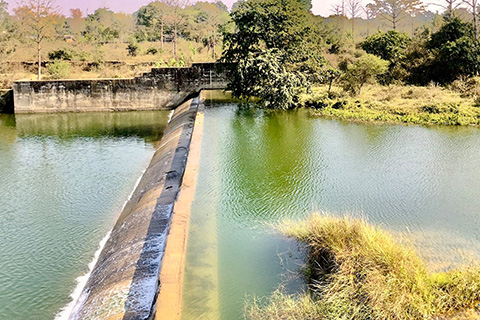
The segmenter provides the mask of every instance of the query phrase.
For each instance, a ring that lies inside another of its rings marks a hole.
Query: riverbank
[[[480,314],[476,308],[480,299],[480,268],[475,265],[453,269],[447,272],[429,272],[425,263],[413,249],[399,244],[389,233],[362,220],[347,217],[339,218],[326,215],[315,214],[303,222],[290,222],[280,227],[283,233],[298,240],[307,246],[308,255],[305,275],[310,288],[309,294],[305,294],[299,297],[288,296],[278,292],[274,294],[267,305],[262,307],[256,302],[249,309],[249,316],[253,319],[390,319],[479,319]]]
[[[480,103],[476,97],[463,94],[446,88],[436,87],[395,86],[366,85],[358,96],[350,96],[342,91],[342,89],[333,87],[329,95],[327,87],[314,87],[311,93],[302,97],[302,105],[312,108],[312,113],[319,116],[350,121],[433,125],[480,125]]]

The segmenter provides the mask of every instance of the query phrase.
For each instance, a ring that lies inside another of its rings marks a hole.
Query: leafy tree
[[[59,15],[54,3],[52,0],[24,0],[20,2],[18,7],[14,9],[15,15],[19,22],[19,26],[21,26],[26,35],[34,38],[37,48],[38,74],[38,80],[41,80],[41,45],[44,39],[55,35],[55,26],[57,23],[56,19]]]
[[[403,57],[405,50],[407,46],[411,40],[407,34],[398,32],[399,31],[391,30],[386,32],[379,32],[368,37],[362,44],[362,49],[368,53],[373,54],[381,58],[392,62],[399,59]]]
[[[288,109],[297,105],[299,101],[299,96],[305,89],[306,83],[304,75],[300,72],[292,72],[287,70],[284,63],[284,52],[275,48],[256,53],[249,53],[246,58],[241,60],[238,67],[239,71],[236,85],[232,87],[232,94],[245,100],[252,96],[258,97],[265,108],[279,109]]]
[[[196,10],[194,24],[195,28],[202,30],[199,35],[201,39],[200,39],[208,49],[208,51],[212,50],[212,57],[216,60],[216,47],[217,43],[220,39],[220,30],[230,19],[228,12],[223,9],[220,5],[206,2],[197,2],[193,8]]]
[[[173,36],[173,52],[174,58],[177,58],[178,44],[178,37],[179,31],[185,27],[186,23],[186,16],[184,11],[184,7],[188,4],[188,0],[167,0],[166,4],[170,6],[171,8],[169,11],[167,18],[167,22],[172,30]]]
[[[162,49],[164,45],[164,36],[165,32],[166,18],[169,14],[170,8],[167,4],[159,1],[154,1],[145,6],[140,8],[137,13],[137,25],[143,26],[146,28],[148,40],[153,41],[160,39]]]
[[[236,97],[255,95],[261,99],[264,105],[270,108],[288,108],[297,101],[299,92],[307,86],[306,79],[315,77],[324,61],[320,51],[320,36],[321,32],[318,24],[297,0],[250,0],[240,4],[239,8],[231,13],[231,17],[235,24],[235,31],[224,33],[224,48],[222,61],[229,63],[230,81],[228,87]],[[284,102],[265,92],[273,92],[275,88],[265,88],[265,83],[281,85],[279,96]]]
[[[463,22],[458,18],[451,18],[447,17],[444,24],[438,32],[432,34],[431,39],[426,46],[433,52],[434,58],[429,64],[424,66],[429,72],[433,80],[442,83],[447,83],[452,81],[461,76],[469,76],[476,75],[480,69],[480,49],[479,42],[473,38],[474,31],[472,24]]]
[[[387,71],[388,67],[388,62],[374,55],[369,54],[365,54],[346,67],[345,73],[342,80],[343,80],[344,89],[354,94],[359,94],[363,85],[369,82],[375,81],[377,77],[383,74]]]

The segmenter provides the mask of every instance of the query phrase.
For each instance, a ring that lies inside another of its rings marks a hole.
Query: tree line
[[[20,44],[35,43],[37,50],[38,80],[41,76],[42,46],[45,40],[53,40],[83,42],[97,46],[101,46],[109,43],[128,43],[128,54],[135,55],[138,51],[138,43],[146,41],[155,42],[161,42],[161,49],[165,43],[173,43],[173,57],[178,58],[178,42],[179,38],[202,44],[214,60],[218,55],[216,48],[221,41],[221,37],[230,20],[228,9],[220,0],[214,3],[202,2],[191,4],[184,0],[175,0],[155,1],[141,7],[133,14],[118,13],[106,8],[99,8],[90,14],[86,14],[79,9],[70,9],[70,16],[63,15],[53,0],[21,0],[13,10],[13,14],[9,15],[7,4],[4,0],[0,0],[0,59],[4,61],[13,53]],[[66,52],[56,53],[65,59]]]
[[[297,106],[302,95],[308,93],[317,85],[328,85],[329,96],[333,84],[339,85],[353,96],[359,94],[364,84],[370,82],[377,82],[381,84],[446,85],[456,80],[477,76],[480,69],[480,44],[477,38],[476,11],[480,8],[476,5],[469,18],[463,14],[470,3],[466,1],[446,0],[444,13],[417,28],[410,34],[398,31],[399,22],[426,13],[424,4],[418,0],[377,0],[362,7],[358,0],[345,0],[340,4],[342,12],[350,13],[351,31],[342,33],[335,20],[336,14],[329,18],[330,23],[308,11],[300,0],[248,0],[230,14],[235,25],[234,31],[225,33],[223,61],[228,62],[232,78],[229,88],[239,98],[257,96],[265,107],[286,109]],[[368,16],[367,20],[382,19],[388,22],[386,29],[377,31],[356,42],[354,37],[356,18],[362,8]]]

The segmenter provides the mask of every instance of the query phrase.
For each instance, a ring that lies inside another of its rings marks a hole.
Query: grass
[[[338,88],[333,88],[331,94],[327,93],[327,87],[319,87],[313,88],[312,93],[303,96],[302,104],[308,107],[312,107],[315,115],[351,121],[368,122],[378,122],[435,125],[480,125],[480,108],[476,99],[442,87],[391,86],[367,85],[358,96],[350,96],[344,93]]]
[[[296,238],[307,245],[309,252],[306,273],[309,285],[309,293],[297,296],[286,295],[278,291],[271,296],[267,302],[255,301],[247,307],[247,315],[252,319],[314,319],[318,320],[349,319],[367,320],[378,319],[392,320],[423,319],[479,319],[480,314],[476,311],[480,298],[480,267],[476,266],[464,267],[446,272],[431,273],[427,269],[426,265],[412,248],[400,244],[387,232],[364,221],[347,217],[337,218],[326,215],[315,214],[305,222],[289,222],[281,227],[282,232],[289,236]]]

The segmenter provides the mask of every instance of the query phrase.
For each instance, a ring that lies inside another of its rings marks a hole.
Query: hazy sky
[[[137,10],[141,6],[147,4],[153,0],[55,0],[57,5],[60,7],[64,14],[69,15],[69,8],[79,8],[85,13],[93,13],[98,7],[107,7],[114,11],[122,11],[128,13],[132,13]],[[312,11],[316,14],[327,16],[331,14],[331,8],[334,3],[338,3],[342,0],[312,0],[313,7]],[[17,6],[17,1],[13,0],[7,0],[10,10]],[[222,0],[229,8],[237,0]],[[441,0],[434,0],[430,2],[445,2]],[[431,7],[430,10],[436,11],[436,7]],[[367,4],[370,1],[364,0]]]

